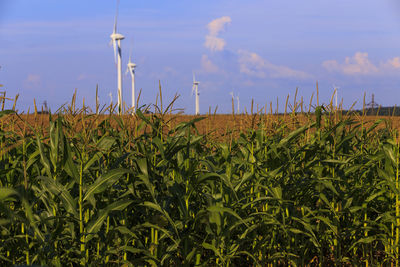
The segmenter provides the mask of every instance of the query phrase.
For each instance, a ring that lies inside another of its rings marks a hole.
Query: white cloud
[[[399,74],[400,68],[400,57],[395,57],[390,59],[385,62],[381,62],[378,64],[374,64],[369,58],[368,53],[364,52],[356,52],[354,56],[350,57],[346,57],[344,63],[340,63],[335,60],[328,60],[323,62],[322,66],[329,71],[341,73],[347,75],[353,76],[362,75],[382,75]]]
[[[329,71],[338,72],[348,75],[365,75],[377,73],[379,71],[377,67],[370,61],[368,57],[368,53],[362,52],[356,52],[353,57],[346,57],[344,63],[340,64],[336,60],[332,60],[324,61],[321,65]]]
[[[219,70],[218,66],[217,66],[211,61],[207,55],[203,55],[201,61],[202,68],[205,72],[214,73],[218,72]]]
[[[251,77],[264,78],[268,77],[273,78],[289,78],[306,79],[312,76],[302,71],[295,70],[285,66],[274,65],[257,54],[246,50],[239,50],[235,55],[238,59],[240,73],[243,73]],[[226,45],[226,41],[218,35],[225,31],[227,25],[231,23],[231,19],[228,15],[211,21],[207,26],[208,32],[204,46],[213,52],[220,51],[224,51]],[[221,70],[221,64],[219,68],[207,55],[202,55],[201,64],[204,71],[211,73],[220,72]],[[225,71],[226,64],[224,64],[224,69]],[[213,54],[214,57],[217,54]]]
[[[286,66],[275,65],[259,56],[258,54],[244,50],[239,50],[239,62],[240,72],[248,75],[260,78],[264,78],[268,76],[272,78],[294,78],[305,79],[313,77],[305,72],[292,69]]]
[[[243,73],[253,76],[261,78],[266,78],[265,61],[258,54],[250,52],[243,50],[239,50],[239,62],[240,72]]]
[[[27,78],[26,78],[24,83],[25,85],[26,86],[31,88],[40,86],[41,84],[41,77],[39,75],[35,74],[28,74]]]
[[[226,46],[226,41],[223,39],[218,37],[212,36],[206,36],[206,38],[205,47],[211,50],[212,51],[220,51],[224,50],[225,44]]]
[[[226,24],[232,23],[231,22],[231,18],[228,16],[223,16],[223,17],[216,19],[212,21],[208,24],[209,34],[215,36],[222,32],[225,28]]]
[[[212,51],[223,51],[226,44],[226,41],[222,38],[218,37],[218,35],[224,31],[227,25],[231,23],[231,18],[228,16],[224,16],[222,17],[214,20],[210,22],[207,26],[207,27],[209,31],[208,35],[206,36],[205,47],[211,50]]]
[[[384,67],[388,67],[394,69],[400,69],[400,57],[394,57],[396,58],[389,59],[384,65]]]

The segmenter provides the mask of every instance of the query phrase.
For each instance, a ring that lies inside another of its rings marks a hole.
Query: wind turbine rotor
[[[129,65],[126,70],[125,75],[128,75],[128,73],[132,73],[132,71],[129,67]]]
[[[193,84],[195,85],[197,85],[201,82],[196,81],[195,75],[193,71]]]
[[[126,72],[126,74],[130,73],[132,78],[134,77],[134,72],[135,72],[134,68],[137,66],[135,64],[131,63],[133,65],[128,65]]]
[[[335,106],[337,110],[338,107],[338,89],[341,88],[335,85],[333,85],[335,97]]]
[[[114,58],[116,64],[117,62],[117,41],[122,40],[125,38],[122,34],[117,33],[118,12],[119,6],[119,0],[117,0],[116,11],[116,13],[115,18],[113,31],[111,35],[110,36],[114,51]],[[111,46],[111,43],[110,44]]]
[[[132,71],[134,71],[135,67],[136,69],[136,64],[131,62],[127,64],[128,68]]]
[[[114,55],[114,59],[116,65],[117,63],[117,48],[116,39],[113,39],[113,43]]]
[[[117,0],[116,10],[116,14],[114,24],[114,29],[113,34],[116,34],[117,32],[117,28],[118,14],[119,4],[119,0]]]
[[[117,41],[122,40],[125,38],[122,34],[116,33],[112,33],[110,36],[114,51],[114,58],[116,64],[117,62]]]
[[[195,89],[196,87],[194,83],[193,85],[191,95],[193,96],[195,93]]]
[[[132,46],[131,46],[129,54],[129,58],[128,65],[131,63],[132,51]]]
[[[131,46],[129,56],[129,60],[127,66],[127,73],[130,72],[133,77],[135,71],[136,65],[136,64],[131,61],[132,55],[132,48]]]
[[[117,28],[118,12],[119,0],[117,0],[116,11],[116,13],[114,23],[113,32],[110,37],[111,37],[114,51],[114,58],[116,64],[117,62],[117,53],[116,40]]]

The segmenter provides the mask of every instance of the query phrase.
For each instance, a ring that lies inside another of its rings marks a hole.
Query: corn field
[[[267,123],[268,115],[258,115],[254,126],[222,140],[213,138],[210,134],[200,134],[195,126],[204,118],[200,117],[171,126],[172,119],[166,119],[166,111],[146,115],[140,110],[128,120],[112,114],[101,117],[84,111],[43,115],[48,116],[49,124],[45,127],[31,124],[12,110],[1,111],[0,146],[0,265],[87,266],[399,266],[400,211],[399,166],[399,145],[397,132],[390,125],[389,121],[381,120],[367,124],[366,119],[324,111],[324,106],[318,106],[305,124],[296,123],[294,112],[292,124],[276,120],[273,128]]]

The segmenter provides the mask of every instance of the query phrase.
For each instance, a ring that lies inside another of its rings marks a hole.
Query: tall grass
[[[0,131],[1,150],[0,155],[0,261],[1,265],[32,264],[55,266],[73,265],[188,266],[338,266],[347,265],[398,266],[400,213],[399,188],[399,144],[396,132],[383,120],[370,124],[351,116],[343,116],[328,107],[318,106],[313,116],[309,115],[307,123],[300,124],[295,111],[303,105],[303,100],[290,105],[292,121],[288,123],[271,115],[263,113],[261,108],[249,115],[252,127],[235,135],[225,132],[230,137],[223,140],[213,138],[211,134],[201,135],[196,127],[202,116],[173,126],[168,115],[173,104],[152,114],[144,114],[140,108],[133,117],[112,115],[113,107],[108,108],[110,115],[103,115],[96,104],[96,114],[85,114],[86,107],[76,111],[74,96],[72,104],[57,115],[48,114],[49,125],[40,127],[23,120],[24,129],[19,131],[9,125],[23,119],[19,114],[4,110],[0,114],[2,122],[7,121]]]

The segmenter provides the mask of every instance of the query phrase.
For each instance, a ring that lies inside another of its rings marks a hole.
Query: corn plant
[[[368,123],[353,116],[338,116],[320,105],[305,124],[300,124],[293,110],[291,123],[280,120],[271,123],[271,115],[251,114],[252,127],[237,134],[226,130],[226,139],[217,139],[210,133],[200,134],[196,126],[204,117],[198,117],[173,125],[173,116],[167,116],[171,105],[152,114],[145,114],[140,108],[134,116],[125,117],[111,114],[87,114],[84,106],[80,112],[72,105],[58,114],[48,114],[49,126],[32,125],[13,111],[2,111],[0,120],[16,122],[13,129],[3,123],[0,130],[0,241],[0,265],[85,266],[112,265],[139,266],[380,266],[398,266],[399,260],[400,217],[399,182],[399,145],[397,132],[384,120]],[[14,129],[23,126],[20,132]]]

